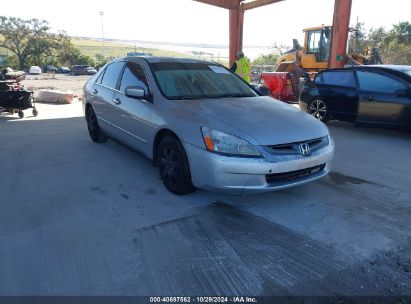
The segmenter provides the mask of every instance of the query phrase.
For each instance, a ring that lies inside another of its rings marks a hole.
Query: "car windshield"
[[[161,62],[160,62],[151,64],[151,68],[161,91],[166,98],[179,100],[186,99],[220,98],[227,97],[255,97],[257,95],[247,84],[234,74],[225,68],[216,64],[198,63]]]

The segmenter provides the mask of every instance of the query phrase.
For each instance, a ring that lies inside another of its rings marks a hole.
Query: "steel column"
[[[346,60],[346,52],[348,37],[352,0],[335,0],[335,3],[333,20],[332,43],[330,49],[329,63],[329,68],[339,68],[344,67]]]
[[[200,2],[224,8],[229,9],[229,61],[230,67],[235,60],[236,54],[237,52],[242,50],[243,44],[243,31],[244,15],[244,11],[255,8],[278,2],[285,1],[283,0],[256,0],[248,2],[242,3],[245,0],[193,0]]]
[[[242,50],[242,35],[243,19],[244,13],[240,10],[240,6],[238,4],[238,8],[229,10],[229,61],[230,67],[235,60],[236,54],[239,50]]]

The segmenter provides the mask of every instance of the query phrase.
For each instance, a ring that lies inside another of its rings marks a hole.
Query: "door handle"
[[[120,98],[116,97],[118,98],[113,99],[113,101],[116,105],[120,105],[121,103],[121,102]]]
[[[93,89],[92,92],[93,94],[97,94],[98,92],[98,90],[97,89]]]
[[[368,97],[367,95],[367,100],[371,101],[374,100],[374,96],[370,95]]]

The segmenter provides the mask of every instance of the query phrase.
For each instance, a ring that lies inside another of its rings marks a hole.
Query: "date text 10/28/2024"
[[[236,296],[230,297],[224,297],[220,296],[214,297],[210,296],[200,297],[202,296],[194,297],[180,296],[182,297],[174,296],[171,297],[150,297],[150,303],[258,303],[257,299],[253,297]]]

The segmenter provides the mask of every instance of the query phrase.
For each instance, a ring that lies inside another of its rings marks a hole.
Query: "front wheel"
[[[178,195],[188,194],[196,190],[192,184],[190,169],[187,157],[184,148],[179,140],[173,137],[167,136],[161,140],[157,150],[157,158],[160,175],[166,188],[171,192]]]
[[[325,123],[329,121],[330,117],[328,109],[326,103],[320,99],[314,99],[308,106],[307,108],[307,112],[316,118]]]
[[[90,137],[95,142],[101,143],[106,141],[107,137],[100,128],[98,124],[97,117],[92,107],[90,106],[89,106],[86,111],[86,117],[87,125]]]

